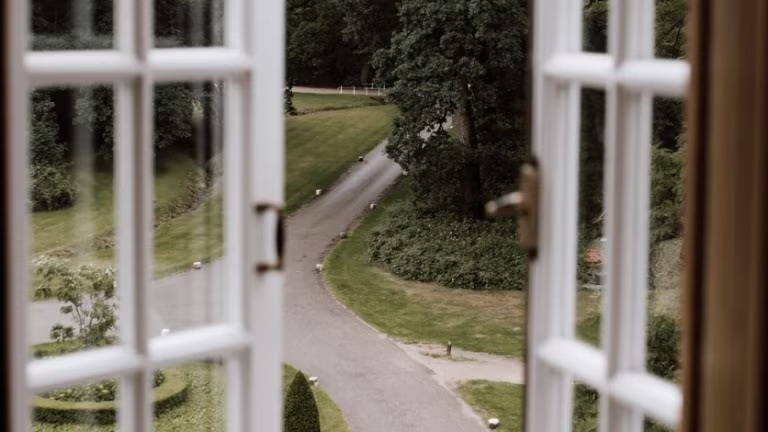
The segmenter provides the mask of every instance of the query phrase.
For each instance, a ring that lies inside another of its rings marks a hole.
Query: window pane
[[[686,32],[685,26],[687,13],[685,0],[657,0],[655,14],[655,51],[656,57],[672,59],[683,59],[685,56]]]
[[[40,393],[32,397],[31,411],[32,421],[32,430],[38,432],[58,432],[115,431],[117,422],[119,405],[119,378],[113,377],[107,379],[91,381]]]
[[[105,1],[85,0],[32,0],[30,13],[32,37],[30,38],[31,48],[37,50],[109,49],[113,48],[113,2],[109,0]]]
[[[155,27],[155,46],[160,48],[179,47],[195,47],[218,46],[223,45],[224,0],[156,0],[154,13]]]
[[[155,87],[155,100],[154,163],[155,167],[153,260],[154,278],[151,295],[152,305],[157,311],[160,328],[151,329],[157,334],[165,327],[173,331],[220,321],[221,317],[224,262],[221,258],[224,252],[222,209],[223,205],[223,152],[221,122],[222,109],[221,104],[223,85],[220,81],[199,83],[170,83]]]
[[[587,52],[594,52],[603,53],[607,52],[608,26],[608,0],[584,0],[583,23],[583,50]]]
[[[75,88],[55,88],[35,89],[30,96],[30,188],[29,207],[32,228],[31,253],[32,289],[30,293],[29,322],[33,356],[47,356],[112,344],[117,338],[117,302],[115,280],[114,250],[115,246],[113,135],[113,90],[108,85]]]
[[[576,333],[579,338],[595,345],[600,346],[601,316],[601,300],[605,279],[603,264],[603,256],[607,241],[604,231],[605,210],[604,205],[604,170],[605,92],[601,90],[586,89],[582,91],[581,114],[581,130],[579,160],[579,209],[577,270]]]
[[[599,416],[600,394],[596,389],[580,382],[574,382],[573,389],[573,405],[572,426],[574,432],[594,432],[598,430]]]
[[[681,311],[682,253],[683,234],[682,225],[683,181],[683,157],[686,143],[682,122],[684,104],[679,100],[664,98],[654,98],[653,138],[651,160],[649,231],[648,316],[647,329],[647,367],[650,372],[670,380],[677,380],[679,375]]]
[[[154,425],[154,430],[161,432],[187,431],[194,432],[219,432],[225,430],[225,399],[226,366],[220,359],[210,359],[205,361],[192,362],[163,369],[162,383],[155,392],[154,407],[155,414]]]

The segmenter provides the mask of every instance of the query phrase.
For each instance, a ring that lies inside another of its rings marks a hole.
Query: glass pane
[[[30,13],[32,34],[30,40],[32,50],[60,50],[109,49],[113,48],[113,1],[77,0],[32,0]]]
[[[655,51],[656,57],[672,59],[683,59],[685,56],[686,32],[686,19],[687,13],[685,0],[656,0],[655,21]]]
[[[603,53],[607,52],[608,26],[608,0],[584,0],[583,23],[583,50],[587,52],[596,52]]]
[[[181,47],[195,47],[218,46],[223,45],[224,0],[156,0],[154,13],[155,27],[155,46],[160,48]]]
[[[29,322],[33,356],[39,357],[112,344],[117,339],[117,304],[113,253],[115,245],[113,137],[113,90],[108,85],[75,88],[54,88],[36,89],[31,93],[30,132],[30,183],[29,210],[31,214],[31,265],[33,289],[30,293]]]
[[[155,415],[154,422],[154,429],[159,432],[183,431],[198,432],[221,432],[225,430],[225,399],[226,365],[219,359],[210,359],[205,361],[193,362],[162,369],[162,376],[154,376],[155,389],[154,408]]]
[[[649,234],[648,314],[647,333],[647,367],[650,372],[671,380],[677,380],[680,366],[681,292],[683,231],[682,226],[683,180],[683,156],[685,149],[685,139],[682,122],[684,104],[679,100],[664,98],[654,98],[653,138],[651,160]]]
[[[38,432],[74,432],[97,431],[114,431],[118,420],[119,396],[119,378],[114,377],[106,379],[91,381],[40,393],[33,396],[31,402],[32,430]]]
[[[598,432],[599,416],[600,394],[597,390],[585,384],[578,382],[574,382],[573,386],[573,405],[572,426],[574,432]]]
[[[604,168],[605,94],[603,90],[582,89],[581,130],[579,160],[579,211],[578,232],[576,326],[577,337],[596,346],[600,346],[601,300],[605,279],[603,265],[603,255],[607,241],[604,231]]]
[[[155,87],[154,176],[154,220],[153,253],[154,282],[152,286],[152,304],[160,319],[152,330],[156,335],[166,328],[174,331],[220,321],[221,315],[224,262],[220,259],[224,251],[222,210],[223,156],[221,121],[223,84],[219,82],[171,83]]]

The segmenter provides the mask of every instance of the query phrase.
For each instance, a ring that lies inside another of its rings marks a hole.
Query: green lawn
[[[286,123],[287,159],[286,190],[286,207],[290,214],[314,196],[316,189],[327,189],[362,154],[366,153],[388,136],[395,110],[392,106],[376,105],[350,109],[343,109],[287,118]],[[160,277],[189,268],[194,261],[208,262],[223,255],[223,239],[222,199],[220,191],[214,191],[204,204],[160,225],[154,232],[154,277]],[[83,195],[84,199],[71,209],[53,212],[34,213],[35,253],[69,245],[84,238],[83,229],[90,235],[110,230],[113,226],[113,185],[111,173],[98,171],[94,182],[88,182],[89,192]],[[158,206],[175,196],[185,175],[195,167],[194,162],[187,157],[173,156],[162,159],[157,171],[155,190]],[[106,248],[75,257],[76,262],[93,262],[103,265],[114,265],[114,249]],[[325,104],[359,103],[359,96],[307,95],[324,97],[306,102],[307,106],[319,107]]]
[[[220,366],[202,363],[192,363],[180,367],[187,379],[190,387],[189,397],[186,403],[162,415],[154,421],[155,430],[159,432],[198,431],[213,432],[225,430],[224,423],[224,386],[225,382],[224,371]],[[317,387],[313,387],[320,414],[321,427],[323,432],[348,432],[347,424],[338,408],[323,390]],[[117,429],[113,426],[102,426],[67,424],[52,424],[35,422],[32,430],[39,432],[59,432],[112,431]],[[284,390],[297,371],[290,366],[285,365],[283,369]]]
[[[483,420],[487,424],[488,419],[497,417],[501,423],[496,430],[502,432],[519,432],[523,430],[524,385],[478,380],[461,382],[458,391],[464,399]]]
[[[299,114],[305,114],[320,111],[354,108],[366,106],[378,105],[382,105],[382,99],[378,99],[363,95],[345,95],[323,94],[294,93],[293,102],[295,107]]]
[[[326,259],[326,281],[338,299],[364,320],[378,329],[405,342],[428,342],[442,344],[451,341],[454,346],[465,350],[521,357],[525,339],[525,293],[520,291],[477,291],[446,288],[438,285],[405,281],[368,262],[368,246],[370,233],[385,217],[396,200],[408,199],[408,182],[401,182],[383,199],[375,212],[370,212],[348,239],[341,242]],[[580,323],[598,307],[600,300],[585,293],[579,293],[579,317]]]
[[[49,212],[33,212],[32,217],[32,251],[36,254],[66,246],[97,234],[107,232],[114,227],[114,183],[111,169],[98,168],[91,172],[79,176],[80,194],[76,205],[67,209]],[[196,169],[195,162],[189,157],[179,154],[175,154],[162,160],[156,167],[156,176],[154,182],[154,190],[156,205],[162,205],[174,197],[181,181],[187,175]]]
[[[360,108],[322,112],[310,115],[290,117],[286,121],[287,162],[286,189],[286,206],[289,213],[294,211],[313,196],[316,189],[324,189],[331,185],[360,155],[366,153],[389,135],[396,108],[389,106],[372,106]]]

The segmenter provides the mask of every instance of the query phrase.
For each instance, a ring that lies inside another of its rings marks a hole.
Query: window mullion
[[[29,179],[29,142],[27,129],[30,108],[28,82],[23,69],[24,52],[26,48],[29,23],[28,6],[23,0],[6,0],[1,7],[3,20],[2,52],[3,56],[2,92],[5,96],[2,111],[4,115],[2,131],[4,140],[2,161],[4,196],[3,209],[6,222],[4,226],[5,269],[5,326],[3,330],[6,334],[6,378],[9,404],[8,409],[9,418],[7,424],[11,430],[27,431],[31,429],[29,410],[30,396],[26,371],[28,348],[27,333],[28,289],[30,281],[29,274],[29,207],[27,203]]]
[[[118,280],[121,299],[120,322],[122,343],[132,348],[142,360],[142,366],[137,372],[121,376],[119,424],[121,430],[141,432],[150,432],[152,428],[152,403],[150,383],[149,338],[149,288],[152,277],[152,198],[153,84],[146,67],[152,42],[152,2],[148,0],[121,0],[115,10],[127,16],[116,16],[117,30],[117,46],[125,53],[134,55],[141,71],[137,78],[128,82],[117,84],[116,113],[116,131],[117,165],[119,181],[115,207],[118,211]]]
[[[608,383],[621,373],[643,371],[645,359],[645,323],[648,240],[647,236],[650,153],[651,95],[647,93],[636,93],[619,85],[617,78],[608,93],[606,120],[606,145],[608,172],[606,184],[608,248],[606,258],[609,288],[604,299],[605,322],[603,330],[607,360]],[[609,48],[614,59],[614,72],[617,76],[624,65],[634,60],[642,60],[653,57],[653,1],[622,0],[613,2],[609,12],[609,25],[610,33]],[[641,432],[643,425],[643,412],[636,407],[626,405],[609,396],[601,399],[601,430],[614,431]]]

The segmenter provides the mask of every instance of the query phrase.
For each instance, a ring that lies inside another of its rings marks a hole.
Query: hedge
[[[45,398],[35,395],[32,401],[33,421],[52,423],[73,423],[96,424],[102,425],[115,423],[117,410],[120,401],[92,402],[69,402]],[[188,386],[181,371],[177,369],[164,370],[165,378],[164,383],[154,389],[154,412],[156,416],[169,411],[185,402],[188,396]]]

